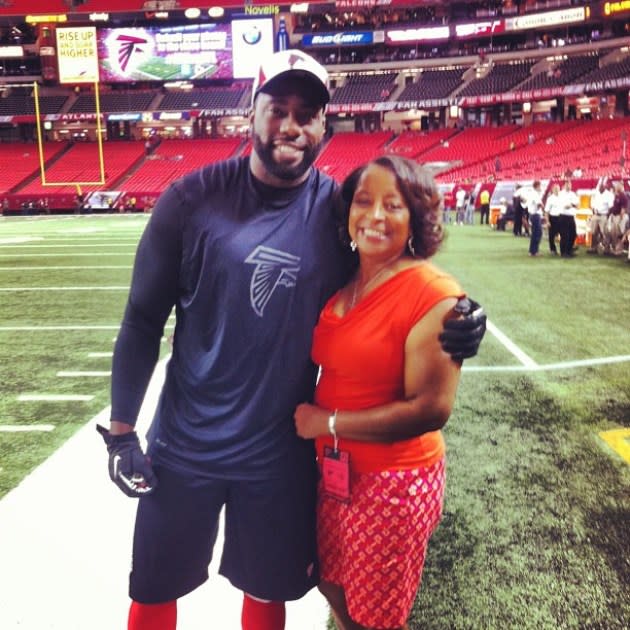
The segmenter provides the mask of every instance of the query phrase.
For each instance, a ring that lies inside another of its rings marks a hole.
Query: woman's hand
[[[328,418],[331,413],[327,410],[307,403],[303,403],[297,406],[294,416],[297,435],[305,439],[312,439],[324,434],[328,434]]]

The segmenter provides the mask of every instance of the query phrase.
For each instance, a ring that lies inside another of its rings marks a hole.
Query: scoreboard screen
[[[168,81],[181,80],[251,78],[261,57],[271,51],[273,46],[273,20],[269,18],[236,20],[232,23],[186,25],[182,26],[143,27],[100,29],[97,34],[99,77],[101,82]]]

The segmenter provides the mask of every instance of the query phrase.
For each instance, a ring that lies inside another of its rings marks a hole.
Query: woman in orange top
[[[369,628],[404,629],[418,589],[429,538],[440,520],[443,500],[445,447],[441,431],[452,410],[461,368],[441,349],[438,336],[446,319],[455,316],[454,308],[462,292],[456,281],[428,261],[442,243],[441,198],[431,174],[413,161],[392,155],[376,159],[352,173],[340,188],[340,218],[347,243],[358,253],[358,267],[352,280],[326,304],[314,333],[312,359],[322,367],[314,404],[300,404],[295,414],[297,432],[302,438],[315,438],[321,475],[318,491],[318,543],[322,581],[319,588],[329,601],[339,630]]]

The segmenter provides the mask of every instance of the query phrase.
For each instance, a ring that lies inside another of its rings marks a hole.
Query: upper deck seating
[[[348,76],[345,84],[337,88],[333,93],[331,99],[331,103],[340,104],[363,103],[370,103],[381,102],[388,99],[396,87],[396,73],[387,73],[376,75],[364,75],[358,74]]]
[[[488,74],[481,78],[473,80],[462,89],[457,96],[476,96],[494,94],[500,94],[512,89],[527,79],[534,62],[530,60],[524,60],[494,65]]]
[[[425,70],[416,81],[406,85],[396,100],[400,102],[422,100],[447,98],[462,82],[463,68],[456,68],[445,70]]]

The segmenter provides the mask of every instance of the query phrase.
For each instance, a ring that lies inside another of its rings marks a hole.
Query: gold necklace
[[[362,298],[364,294],[368,287],[372,284],[386,271],[390,271],[389,264],[381,269],[362,287],[361,291],[358,290],[359,285],[358,278],[355,280],[351,300],[350,305],[348,310],[352,310],[356,304],[358,299]]]

